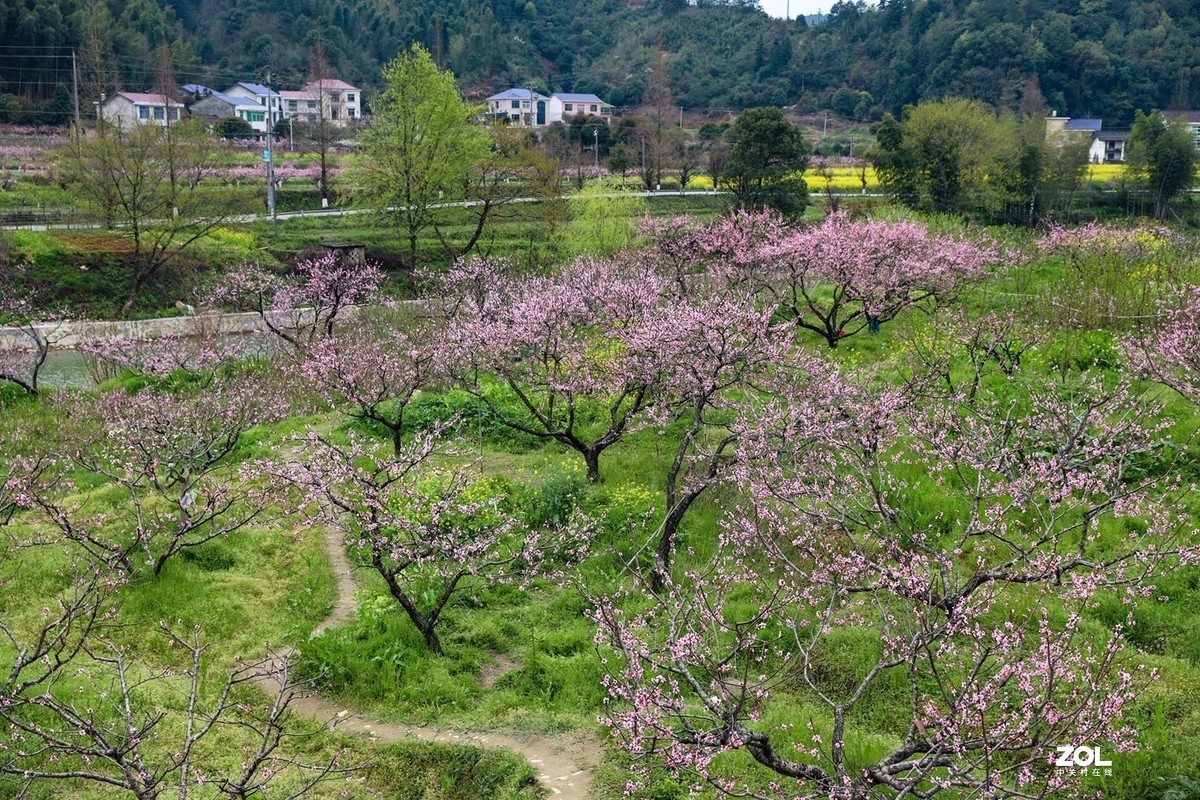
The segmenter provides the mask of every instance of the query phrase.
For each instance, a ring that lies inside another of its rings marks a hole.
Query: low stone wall
[[[86,342],[109,339],[121,339],[131,341],[145,341],[167,337],[196,337],[218,335],[240,335],[267,332],[267,327],[262,317],[254,312],[224,314],[208,313],[191,316],[156,319],[121,321],[71,321],[44,323],[35,323],[31,328],[50,342],[54,349],[75,349]],[[30,336],[22,328],[0,327],[0,350],[18,350],[33,349]],[[308,324],[312,318],[312,311],[284,312],[267,312],[272,323],[283,328],[293,328]]]

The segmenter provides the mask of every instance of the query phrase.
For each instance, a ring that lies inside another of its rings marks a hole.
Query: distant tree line
[[[370,88],[381,88],[380,67],[415,42],[441,67],[451,70],[467,93],[482,96],[496,89],[536,81],[542,90],[596,92],[618,107],[652,104],[657,71],[666,71],[676,105],[710,111],[792,105],[858,119],[878,119],[926,99],[960,95],[1019,113],[1047,107],[1068,115],[1104,117],[1109,126],[1131,124],[1138,108],[1186,108],[1200,102],[1200,6],[1182,0],[1121,3],[1110,0],[1031,0],[1017,4],[1006,0],[880,0],[838,0],[820,24],[772,19],[750,2],[655,0],[637,6],[617,0],[483,0],[419,0],[396,5],[366,0],[247,0],[241,3],[145,0],[32,0],[0,7],[0,45],[29,57],[0,60],[0,91],[46,102],[57,84],[70,82],[69,48],[78,50],[85,103],[103,86],[145,90],[155,82],[155,50],[166,43],[177,73],[188,82],[259,76],[269,64],[280,81],[303,79],[313,45],[322,40],[335,75]]]
[[[939,212],[983,212],[994,220],[1032,224],[1047,216],[1071,215],[1088,167],[1091,135],[1047,137],[1044,119],[1039,114],[1020,117],[1009,111],[998,112],[980,100],[949,98],[906,107],[899,120],[888,113],[879,127],[871,157],[882,185],[897,199],[911,207]],[[1138,110],[1128,144],[1127,157],[1129,184],[1123,189],[1129,211],[1165,218],[1173,216],[1182,195],[1194,185],[1197,156],[1194,138],[1181,118],[1170,122],[1159,110],[1146,114]]]

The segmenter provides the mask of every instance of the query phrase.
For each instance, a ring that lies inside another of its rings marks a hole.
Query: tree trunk
[[[395,457],[399,457],[402,451],[403,445],[403,441],[402,437],[403,427],[402,416],[393,424],[386,425],[390,430],[393,449]]]
[[[443,650],[436,632],[436,625],[440,609],[429,615],[422,614],[413,601],[397,582],[394,575],[389,574],[382,566],[382,560],[376,555],[373,562],[384,578],[392,595],[402,607],[424,639],[431,652],[437,655],[442,655]]]
[[[443,650],[434,625],[430,624],[419,628],[430,651],[436,655],[443,655]]]
[[[596,449],[589,449],[584,452],[586,467],[586,477],[588,482],[593,484],[598,483],[600,477],[599,464],[599,460],[601,451]]]

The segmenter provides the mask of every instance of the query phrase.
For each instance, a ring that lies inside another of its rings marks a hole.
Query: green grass
[[[354,620],[316,637],[309,634],[333,602],[333,583],[316,528],[295,532],[249,530],[175,559],[160,577],[141,581],[124,592],[122,641],[135,648],[146,667],[168,664],[173,654],[143,633],[163,618],[202,626],[216,664],[227,668],[238,655],[260,652],[264,642],[299,642],[303,672],[335,700],[383,719],[475,729],[537,732],[592,731],[603,706],[602,674],[584,601],[577,589],[545,583],[526,588],[470,583],[447,611],[440,631],[446,654],[434,656],[370,569],[359,570],[360,597]],[[574,452],[507,428],[464,392],[425,392],[405,412],[410,432],[459,415],[459,432],[489,473],[530,524],[560,518],[576,505],[605,516],[605,533],[579,578],[602,584],[613,579],[643,544],[630,533],[631,521],[662,514],[662,476],[669,449],[655,430],[629,436],[601,457],[602,482],[591,487],[582,480],[582,458]],[[1137,624],[1123,633],[1126,659],[1160,669],[1162,681],[1138,701],[1130,716],[1146,752],[1119,756],[1115,777],[1087,784],[1115,800],[1161,799],[1170,775],[1197,775],[1200,727],[1200,569],[1186,567],[1159,578],[1153,596],[1132,600],[1104,594],[1086,613],[1085,635],[1102,639],[1131,612]],[[1088,371],[1112,381],[1121,366],[1117,334],[1103,325],[1066,329],[1050,307],[1020,297],[1034,292],[1066,297],[1079,290],[1078,277],[1057,260],[1037,259],[997,277],[959,301],[973,312],[1016,309],[1050,330],[1026,355],[1020,370],[1033,380],[1060,381]],[[532,797],[531,768],[511,754],[414,743],[377,748],[358,742],[352,753],[373,764],[363,787],[371,796],[436,800]],[[395,242],[363,216],[281,223],[278,234],[262,223],[218,235],[215,247],[290,253],[328,238],[360,240],[381,249]],[[897,744],[908,721],[904,676],[889,676],[872,689],[851,715],[847,758],[863,763]],[[872,368],[880,381],[900,381],[911,337],[935,335],[940,319],[914,311],[884,325],[881,334],[846,338],[831,355],[848,366]],[[816,655],[821,676],[834,690],[849,691],[878,657],[879,643],[873,628],[848,626],[837,631]],[[63,562],[51,554],[23,560],[0,598],[0,611],[29,616],[65,585],[57,573]],[[828,739],[829,711],[798,681],[784,685],[764,714],[762,726],[797,726],[777,740],[803,742],[808,722]],[[680,535],[680,568],[708,563],[715,551],[722,506],[737,500],[733,489],[707,495],[693,508]],[[1193,439],[1200,415],[1191,404],[1162,392],[1185,480],[1200,479],[1200,457]],[[339,437],[347,432],[340,419],[313,415],[251,432],[241,453],[245,458],[271,455],[288,433],[318,427]],[[934,528],[958,508],[952,494],[913,471],[905,510]],[[597,775],[598,797],[615,799],[629,772],[624,756],[613,750]],[[663,197],[650,200],[652,213],[715,213],[720,199]],[[498,228],[496,251],[522,252],[532,216]],[[0,413],[54,424],[50,405],[11,397]],[[764,775],[743,752],[720,757],[730,772],[758,784]],[[659,778],[642,796],[658,800],[690,796],[677,782]],[[58,257],[55,243],[31,237],[23,244],[48,259]],[[933,219],[938,230],[961,231],[961,218]],[[1116,281],[1098,286],[1123,298],[1129,284]],[[805,346],[827,351],[818,337],[803,335]],[[319,747],[337,747],[343,740],[325,736]],[[1111,524],[1103,535],[1118,537],[1124,530]],[[82,487],[102,498],[103,486]],[[753,603],[750,592],[730,602]],[[1036,600],[1014,596],[1014,607]]]

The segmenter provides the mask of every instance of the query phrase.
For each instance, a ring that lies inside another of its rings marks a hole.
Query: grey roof
[[[1065,125],[1065,130],[1070,131],[1083,131],[1100,132],[1102,125],[1102,119],[1069,119]]]
[[[181,90],[188,94],[197,95],[206,95],[211,93],[211,90],[204,85],[193,83],[181,85]]]
[[[1101,141],[1125,141],[1129,139],[1130,135],[1130,131],[1102,131],[1097,133],[1096,138]]]
[[[505,91],[487,98],[489,100],[529,100],[531,95],[531,90],[526,88],[512,88]],[[550,98],[539,93],[533,92],[534,97],[539,100],[549,100]]]
[[[1200,111],[1194,110],[1186,110],[1184,111],[1166,111],[1162,112],[1164,117],[1169,120],[1173,120],[1179,118],[1189,123],[1200,123]]]
[[[210,95],[200,100],[192,106],[193,114],[201,116],[225,116],[230,114],[238,107],[248,107],[261,109],[265,111],[261,105],[248,98],[228,95],[220,92],[213,91]],[[227,106],[227,110],[221,108],[222,105]]]
[[[236,85],[242,87],[258,95],[263,96],[274,93],[265,86],[263,85],[250,82],[240,82]]]
[[[594,94],[562,93],[557,93],[553,96],[565,102],[599,103],[608,105],[603,100]]]

